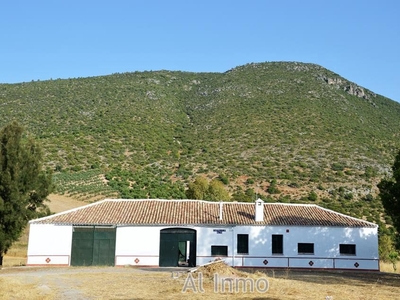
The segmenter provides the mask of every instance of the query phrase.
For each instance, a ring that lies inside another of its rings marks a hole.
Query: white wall
[[[274,234],[283,234],[283,245],[284,251],[283,255],[287,257],[298,256],[297,249],[298,243],[314,243],[314,255],[309,255],[311,257],[343,257],[339,252],[339,244],[356,244],[356,256],[360,258],[378,258],[378,247],[377,228],[351,228],[333,227],[279,226],[261,227],[237,226],[235,232],[236,234],[249,232],[250,251],[249,255],[272,255],[271,236]]]
[[[280,226],[248,226],[220,227],[216,226],[212,228],[197,228],[197,264],[203,264],[215,259],[211,254],[211,245],[228,245],[228,257],[223,258],[228,264],[236,266],[275,267],[327,268],[370,269],[379,269],[379,262],[377,228],[354,228],[332,227]],[[249,253],[244,255],[237,253],[237,234],[249,234]],[[271,238],[273,234],[283,234],[283,255],[272,254],[272,245]],[[341,255],[339,251],[339,244],[356,244],[356,255]],[[314,254],[298,254],[298,243],[314,243]],[[217,233],[214,229],[222,229],[222,233]]]
[[[62,226],[47,224],[30,224],[27,260],[27,265],[70,265],[70,259],[72,239],[72,226]]]
[[[220,246],[228,246],[228,255],[230,262],[226,261],[231,264],[232,264],[234,254],[233,250],[235,245],[235,232],[233,227],[216,226],[214,227],[199,227],[195,228],[197,232],[197,257],[196,264],[201,265],[207,263],[216,259],[217,258],[228,260],[228,258],[213,256],[211,256],[211,245]]]
[[[117,227],[116,236],[116,265],[119,266],[127,265],[150,266],[159,266],[160,230],[166,227],[164,227],[128,226],[126,227]]]
[[[274,267],[321,268],[368,269],[379,269],[379,262],[377,228],[308,227],[290,226],[231,226],[193,227],[187,227],[197,231],[197,253],[196,264],[200,265],[218,258],[211,255],[211,245],[228,245],[228,257],[222,257],[228,264],[235,266]],[[116,228],[116,265],[159,266],[160,230],[175,226],[128,226]],[[71,251],[72,233],[72,226],[66,226],[31,224],[28,251],[28,265],[69,265]],[[237,254],[237,234],[249,234],[249,254]],[[283,234],[283,255],[272,254],[271,238],[272,234]],[[314,254],[297,254],[297,243],[314,243]],[[340,255],[339,250],[339,244],[356,244],[356,255]],[[49,263],[45,260],[49,258]]]

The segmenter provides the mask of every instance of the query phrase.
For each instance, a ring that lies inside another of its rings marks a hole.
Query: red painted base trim
[[[159,268],[159,266],[157,265],[138,265],[134,264],[136,265],[124,264],[126,265],[115,265],[115,267],[122,267],[137,268],[143,267],[144,268]]]
[[[69,265],[67,264],[26,264],[26,266],[35,267],[69,267]]]
[[[236,266],[233,268],[240,269],[249,269],[272,270],[289,270],[293,271],[300,270],[305,271],[303,270],[314,271],[340,271],[361,272],[380,272],[380,269],[361,269],[327,268],[303,268],[295,267],[297,268],[283,267],[267,267],[247,266]],[[28,264],[25,266],[32,267],[69,267],[69,264]],[[159,265],[115,265],[115,267],[122,268],[126,267],[133,268],[159,268]]]
[[[274,269],[281,270],[289,270],[293,271],[300,270],[304,271],[305,270],[314,271],[312,270],[319,271],[345,271],[364,272],[362,271],[371,272],[380,272],[380,270],[378,269],[362,269],[334,268],[312,268],[292,267],[276,267],[248,266],[236,266],[232,268],[243,269],[253,269],[274,270]]]

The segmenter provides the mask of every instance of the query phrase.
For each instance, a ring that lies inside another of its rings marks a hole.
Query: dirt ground
[[[369,272],[350,272],[283,270],[268,270],[264,272],[249,270],[217,270],[220,274],[231,274],[232,278],[236,276],[254,278],[265,278],[269,283],[268,291],[261,293],[256,290],[252,292],[240,290],[239,292],[222,291],[220,286],[216,291],[212,276],[202,269],[202,287],[199,282],[199,274],[193,273],[192,281],[188,280],[188,274],[185,269],[179,268],[170,269],[152,268],[142,269],[130,267],[121,268],[111,267],[84,267],[44,268],[15,267],[0,270],[0,299],[64,299],[68,300],[117,299],[267,299],[271,300],[282,299],[327,299],[331,300],[348,299],[398,299],[400,292],[400,275],[391,273]]]

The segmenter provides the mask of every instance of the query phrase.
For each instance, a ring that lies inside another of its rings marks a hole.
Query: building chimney
[[[219,210],[219,220],[222,220],[223,218],[223,203],[224,202],[220,201]]]
[[[263,208],[264,203],[263,200],[259,199],[258,198],[255,202],[255,221],[258,222],[262,222],[264,218],[264,206]]]

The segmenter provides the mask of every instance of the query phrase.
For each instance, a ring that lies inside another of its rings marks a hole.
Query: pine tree
[[[44,202],[51,191],[52,184],[51,175],[43,171],[42,166],[42,155],[41,150],[37,143],[31,138],[23,139],[23,128],[15,121],[10,124],[5,126],[0,132],[0,268],[3,263],[3,257],[11,246],[20,236],[28,221],[41,215],[50,212]]]

